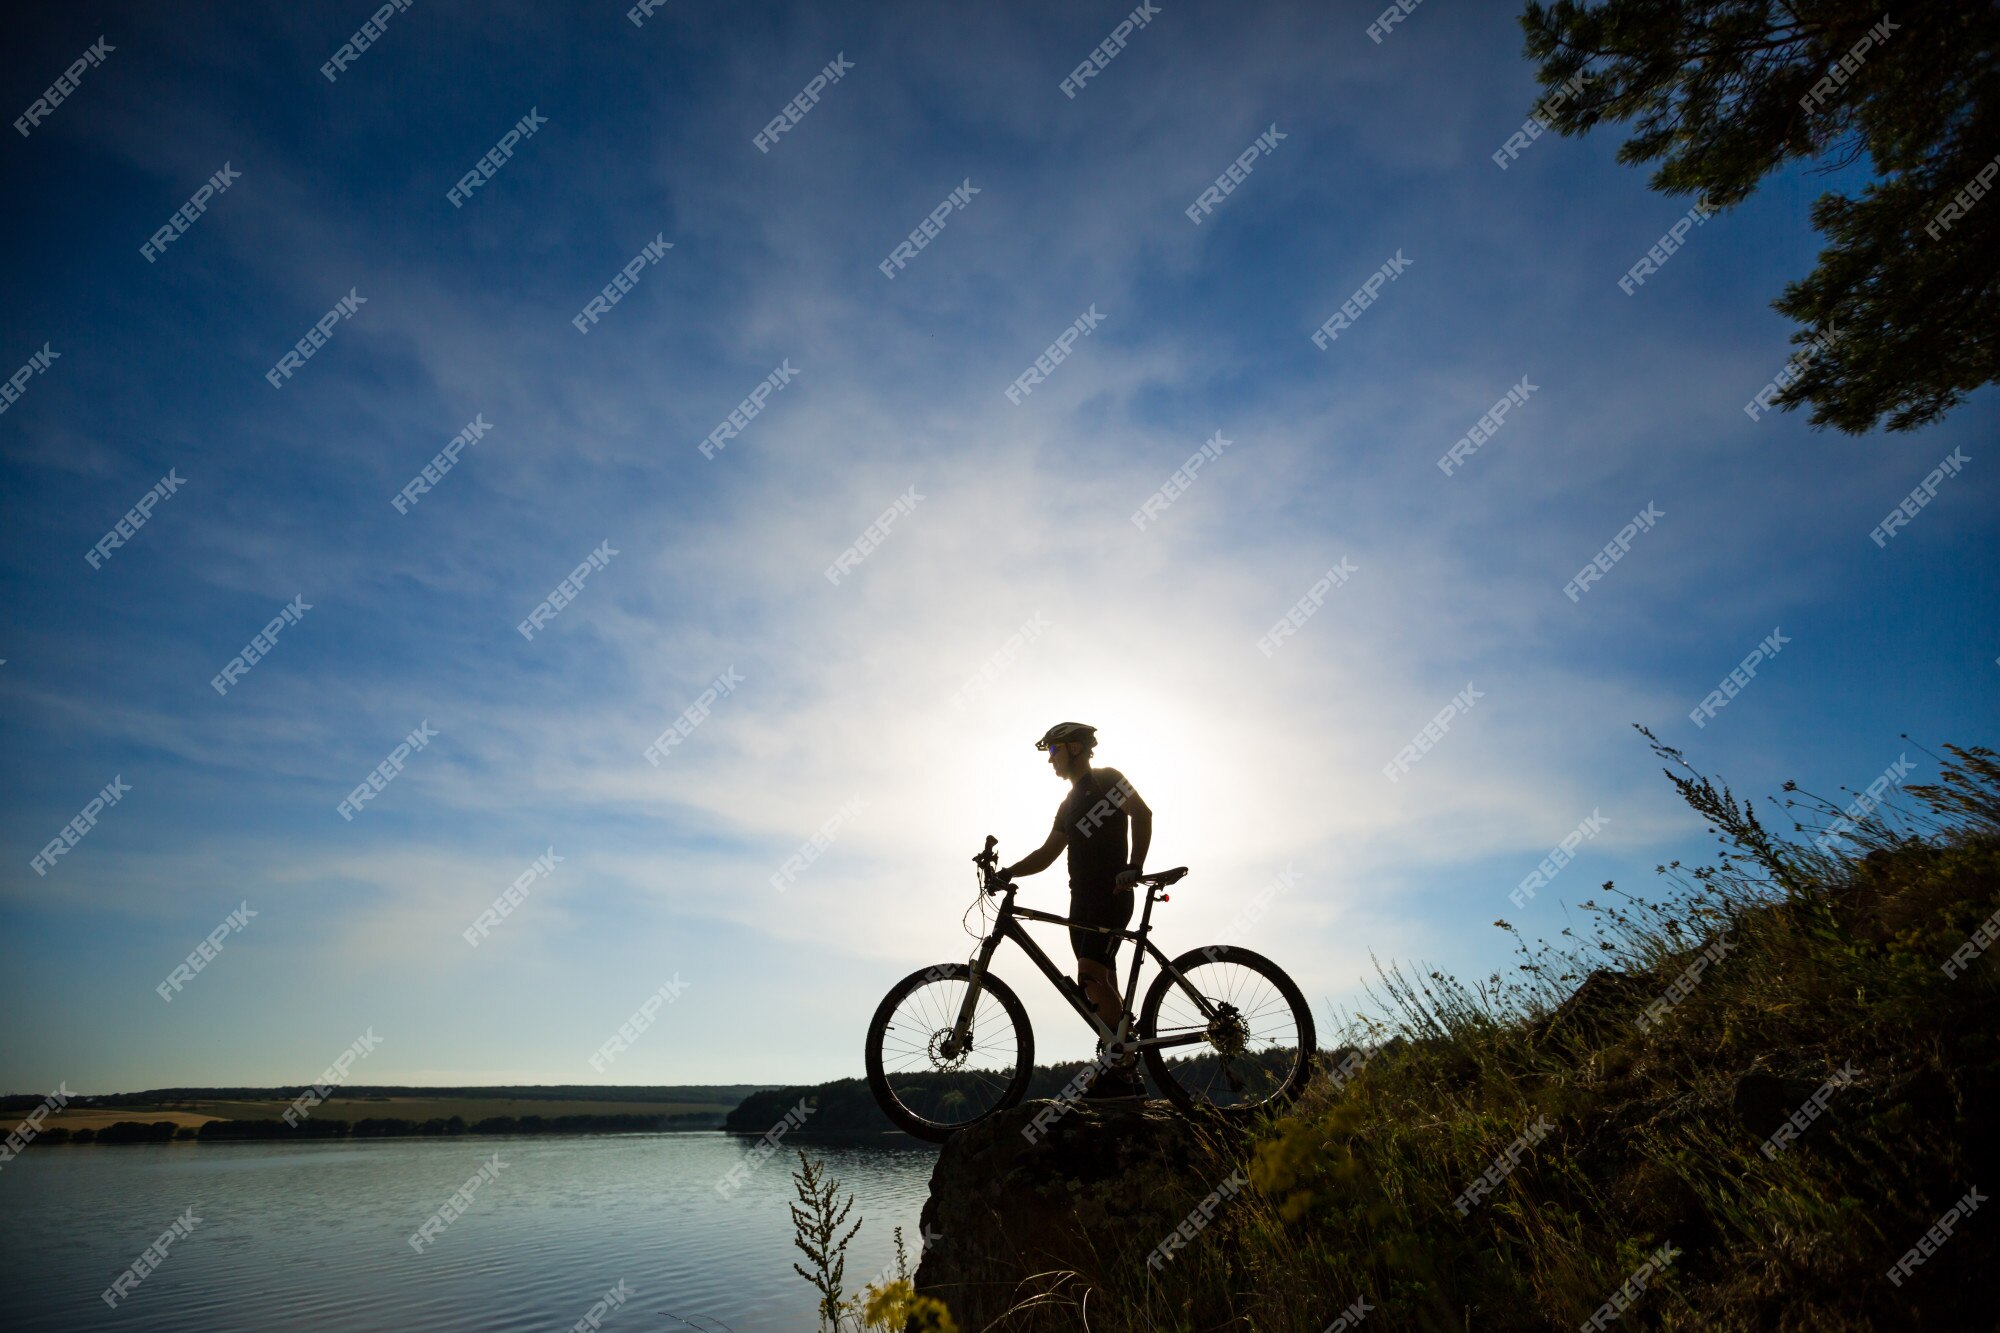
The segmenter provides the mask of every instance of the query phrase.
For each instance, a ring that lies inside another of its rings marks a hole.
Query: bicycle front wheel
[[[971,980],[966,964],[942,964],[905,977],[881,1002],[868,1028],[866,1051],[867,1080],[878,1105],[894,1124],[915,1136],[935,1143],[1022,1100],[1033,1070],[1033,1037],[1025,1010],[1011,989],[988,972],[982,979],[967,1041],[962,1048],[953,1042],[954,1028]]]
[[[1244,1119],[1285,1104],[1302,1089],[1310,1075],[1315,1051],[1315,1032],[1309,1008],[1297,986],[1275,963],[1253,952],[1235,946],[1212,946],[1182,954],[1155,978],[1141,1010],[1140,1031],[1143,1039],[1198,1036],[1200,1040],[1163,1049],[1148,1047],[1143,1054],[1149,1073],[1167,1098],[1183,1110],[1217,1112],[1230,1119]]]

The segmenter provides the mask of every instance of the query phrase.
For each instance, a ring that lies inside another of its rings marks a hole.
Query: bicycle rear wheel
[[[1184,1110],[1213,1112],[1238,1121],[1283,1105],[1300,1091],[1310,1076],[1315,1049],[1315,1033],[1310,1009],[1298,988],[1276,964],[1253,952],[1233,946],[1212,946],[1183,954],[1155,978],[1141,1010],[1140,1031],[1143,1038],[1201,1035],[1201,1041],[1164,1050],[1148,1047],[1143,1054],[1149,1073],[1168,1099]]]
[[[981,994],[974,1009],[969,1049],[945,1051],[970,983],[970,970],[966,964],[942,964],[910,975],[891,989],[874,1014],[867,1033],[866,1060],[868,1083],[877,1103],[892,1122],[914,1136],[936,1142],[1021,1101],[1033,1071],[1033,1037],[1025,1010],[1011,989],[988,972],[981,980]]]

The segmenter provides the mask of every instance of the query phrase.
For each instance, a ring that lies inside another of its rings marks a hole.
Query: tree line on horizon
[[[119,1121],[101,1129],[49,1127],[32,1140],[33,1145],[154,1143],[188,1139],[201,1142],[482,1135],[586,1134],[682,1131],[719,1128],[723,1117],[719,1111],[663,1114],[588,1114],[553,1116],[497,1116],[469,1122],[460,1116],[424,1120],[390,1117],[371,1117],[352,1122],[339,1118],[306,1117],[293,1126],[279,1119],[211,1120],[198,1128],[169,1121]]]
[[[398,1098],[636,1102],[681,1102],[727,1104],[774,1085],[767,1084],[637,1086],[611,1085],[494,1085],[471,1087],[413,1087],[398,1085],[344,1085],[338,1091],[339,1097],[352,1100]],[[68,1104],[81,1107],[158,1106],[169,1103],[232,1101],[291,1101],[310,1088],[310,1084],[257,1087],[183,1087],[71,1097]],[[31,1110],[46,1099],[43,1093],[0,1095],[0,1112]]]

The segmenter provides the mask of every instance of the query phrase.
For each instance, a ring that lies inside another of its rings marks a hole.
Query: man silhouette
[[[1135,910],[1132,886],[1141,874],[1152,831],[1152,812],[1123,773],[1110,767],[1093,768],[1090,763],[1096,742],[1095,729],[1085,724],[1064,721],[1049,729],[1036,745],[1047,753],[1054,774],[1072,783],[1043,845],[1000,873],[1006,879],[1038,873],[1048,867],[1067,848],[1071,898],[1068,916],[1079,925],[1124,929]],[[1120,940],[1115,936],[1072,926],[1070,939],[1078,960],[1078,978],[1085,997],[1108,1026],[1115,1027],[1122,1011],[1113,964]],[[1144,1091],[1131,1058],[1093,1079],[1087,1097],[1141,1096]]]

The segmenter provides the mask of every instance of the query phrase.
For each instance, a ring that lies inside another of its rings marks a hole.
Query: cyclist
[[[1077,923],[1124,929],[1134,912],[1133,885],[1141,875],[1152,832],[1152,812],[1123,773],[1110,767],[1093,768],[1090,762],[1097,741],[1093,726],[1065,721],[1049,729],[1035,746],[1048,753],[1052,772],[1073,785],[1057,812],[1050,832],[1043,846],[1000,872],[1005,879],[1040,873],[1067,848],[1071,898],[1068,916]],[[1123,1009],[1116,985],[1114,962],[1119,943],[1118,937],[1072,927],[1070,939],[1078,960],[1078,978],[1086,999],[1108,1026],[1116,1027]],[[1141,1096],[1144,1089],[1130,1056],[1095,1079],[1085,1095],[1093,1097]]]

